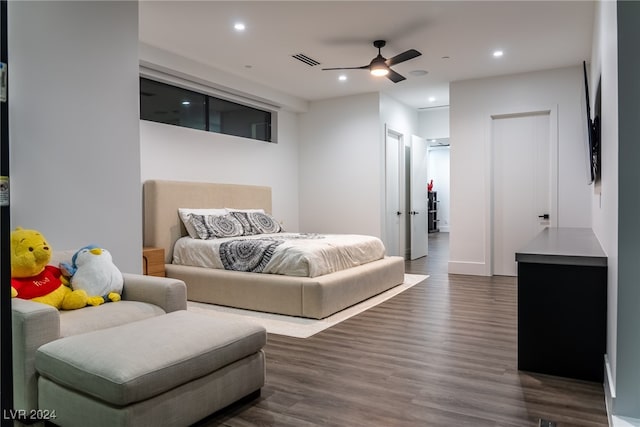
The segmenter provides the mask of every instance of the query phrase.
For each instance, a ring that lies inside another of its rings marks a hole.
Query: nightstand
[[[165,275],[165,269],[164,248],[147,247],[143,247],[143,274],[148,275],[164,277]]]

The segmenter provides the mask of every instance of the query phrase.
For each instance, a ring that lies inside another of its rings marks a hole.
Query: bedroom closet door
[[[557,175],[554,171],[554,152],[558,150],[551,135],[557,134],[554,116],[550,111],[535,112],[492,117],[493,179],[493,222],[492,226],[493,254],[492,273],[496,275],[517,276],[517,264],[515,260],[515,252],[548,226],[557,226],[556,213]]]
[[[387,128],[385,139],[385,180],[386,184],[385,193],[385,235],[383,239],[388,255],[401,256],[407,259],[416,259],[427,255],[428,248],[427,215],[427,196],[426,185],[428,177],[427,172],[428,156],[426,140],[413,136],[410,142],[406,143],[402,134],[396,131]]]
[[[397,256],[405,256],[406,235],[405,222],[404,171],[405,170],[404,163],[405,158],[403,137],[400,133],[387,128],[385,140],[385,235],[383,240],[388,255]]]

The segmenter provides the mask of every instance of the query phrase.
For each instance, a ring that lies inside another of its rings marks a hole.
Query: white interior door
[[[409,214],[411,225],[411,246],[410,259],[413,260],[428,255],[428,242],[427,215],[428,203],[427,199],[428,163],[428,144],[426,140],[414,135],[411,141],[411,159],[410,163],[411,167],[411,206]]]
[[[551,212],[552,181],[551,176],[550,112],[545,112],[494,117],[492,122],[493,172],[493,264],[493,275],[517,276],[517,266],[514,253],[529,241],[552,221],[555,223],[555,212]]]
[[[404,160],[402,135],[391,130],[387,130],[385,140],[385,150],[386,154],[385,165],[385,179],[386,183],[385,194],[385,237],[384,241],[387,254],[395,256],[404,256],[405,240],[405,234],[404,223],[405,219],[404,208],[404,169],[403,164]]]

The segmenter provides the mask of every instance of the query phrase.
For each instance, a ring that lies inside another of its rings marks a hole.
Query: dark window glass
[[[141,119],[214,132],[271,142],[271,112],[265,111],[228,101],[203,95],[195,92],[147,79],[140,78],[140,115]]]
[[[209,131],[266,141],[271,141],[270,131],[271,113],[217,98],[209,97]]]
[[[206,130],[206,99],[205,95],[165,84],[146,79],[141,79],[140,84],[140,99],[141,119],[168,124],[202,130]]]

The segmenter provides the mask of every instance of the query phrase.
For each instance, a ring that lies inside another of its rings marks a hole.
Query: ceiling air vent
[[[292,55],[292,57],[310,66],[315,66],[320,64],[321,63],[301,53],[298,54]]]

